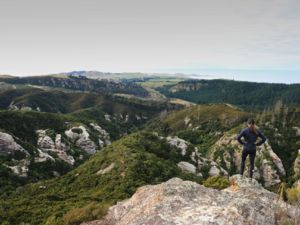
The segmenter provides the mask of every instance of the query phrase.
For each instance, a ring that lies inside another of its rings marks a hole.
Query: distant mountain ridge
[[[111,80],[100,80],[90,79],[83,77],[76,77],[72,76],[68,77],[46,76],[36,76],[32,77],[10,77],[0,78],[0,81],[10,84],[27,84],[41,86],[46,86],[58,88],[62,88],[81,91],[85,91],[99,93],[105,93],[110,94],[115,93],[130,94],[135,95],[140,97],[144,97],[148,96],[148,92],[141,86],[135,83],[131,82],[124,83]]]

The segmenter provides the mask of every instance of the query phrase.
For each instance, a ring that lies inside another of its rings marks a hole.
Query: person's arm
[[[237,140],[240,144],[244,145],[246,143],[241,139],[244,135],[244,130],[242,130],[240,134],[237,136]]]
[[[259,146],[263,144],[264,142],[265,144],[266,138],[262,132],[258,130],[258,137],[262,138],[261,139],[260,141],[256,143],[256,146]]]

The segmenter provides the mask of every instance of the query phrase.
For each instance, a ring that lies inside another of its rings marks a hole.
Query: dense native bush
[[[225,189],[225,188],[229,187],[230,183],[228,179],[222,176],[214,176],[210,177],[202,183],[206,187],[208,187],[221,190],[221,189]]]

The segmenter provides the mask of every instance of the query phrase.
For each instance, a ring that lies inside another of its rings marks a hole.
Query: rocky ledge
[[[269,225],[278,224],[279,220],[283,218],[295,218],[297,214],[297,209],[278,199],[277,195],[264,189],[259,183],[254,180],[236,175],[230,178],[231,186],[226,189],[221,191],[205,187],[194,182],[188,181],[184,181],[178,178],[173,178],[164,183],[156,185],[149,185],[139,188],[135,194],[129,199],[120,202],[110,208],[106,217],[101,220],[84,223],[84,225],[178,225],[211,225],[224,224],[239,225],[243,224],[252,225]]]

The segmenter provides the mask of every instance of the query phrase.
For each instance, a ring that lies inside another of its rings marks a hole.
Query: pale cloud
[[[0,0],[0,73],[25,74],[49,73],[79,69],[110,71],[148,71],[193,69],[201,71],[201,68],[248,70],[300,70],[300,2],[295,0],[241,0],[188,0],[184,1],[180,0],[149,1],[141,0],[104,1],[98,0],[54,0],[50,1],[30,0]]]

